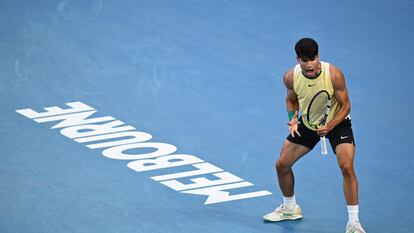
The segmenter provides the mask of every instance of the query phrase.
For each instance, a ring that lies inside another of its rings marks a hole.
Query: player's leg
[[[355,144],[354,139],[352,128],[351,120],[347,118],[334,128],[327,136],[334,151],[337,156],[337,161],[342,173],[343,179],[343,188],[346,201],[348,205],[358,205],[358,184],[354,169]]]
[[[283,195],[283,204],[270,213],[264,216],[265,221],[272,221],[293,220],[302,218],[302,213],[300,207],[296,203],[296,199],[294,189],[295,182],[292,167],[298,160],[312,149],[319,141],[319,137],[315,131],[310,130],[305,126],[299,117],[298,131],[301,136],[297,135],[294,137],[289,134],[282,147],[279,158],[276,162],[276,170],[281,191]]]
[[[355,149],[353,144],[348,143],[339,144],[336,148],[337,160],[342,173],[343,179],[343,188],[346,201],[348,205],[358,205],[358,183],[357,178],[355,174],[354,167],[354,161]]]
[[[280,154],[280,156],[276,163],[276,169],[279,182],[279,186],[283,195],[284,203],[273,211],[263,217],[265,221],[270,221],[274,222],[286,220],[294,220],[302,218],[302,212],[300,208],[296,203],[294,192],[294,175],[292,169],[292,167],[297,160],[310,151],[310,149],[302,145],[290,142],[289,140],[286,140],[283,145]]]
[[[337,160],[343,177],[343,187],[344,195],[346,200],[348,212],[348,222],[346,228],[346,232],[364,233],[364,230],[359,222],[358,187],[358,183],[354,168],[355,147],[353,134],[351,126],[351,122],[349,119],[345,119],[344,121],[332,130],[329,136],[330,141],[333,148],[337,156]]]
[[[310,151],[310,149],[302,145],[290,142],[289,140],[286,140],[283,145],[281,150],[279,159],[276,162],[276,170],[278,178],[279,184],[280,189],[284,197],[292,197],[294,194],[294,175],[292,169],[292,167],[297,160]]]
[[[363,228],[359,221],[358,188],[358,183],[356,175],[354,169],[354,159],[355,151],[354,144],[348,143],[339,144],[336,148],[337,160],[343,176],[343,187],[345,198],[347,203],[348,215],[349,216],[348,221],[346,228],[346,233],[354,232],[357,233],[365,233]]]

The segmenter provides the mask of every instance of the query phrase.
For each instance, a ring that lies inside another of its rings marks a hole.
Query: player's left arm
[[[345,78],[341,70],[331,64],[330,67],[330,72],[332,83],[334,90],[334,95],[339,105],[339,109],[338,111],[331,121],[327,122],[325,126],[317,130],[318,134],[323,135],[327,134],[340,123],[346,118],[350,111],[350,102],[345,82]]]

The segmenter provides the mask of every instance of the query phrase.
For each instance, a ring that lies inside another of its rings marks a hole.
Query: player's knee
[[[276,161],[276,169],[278,173],[280,173],[287,172],[290,168],[290,164],[289,164],[286,162],[280,159]]]
[[[340,168],[342,173],[344,177],[353,177],[354,175],[354,168],[352,163],[342,163],[344,164],[340,164]]]

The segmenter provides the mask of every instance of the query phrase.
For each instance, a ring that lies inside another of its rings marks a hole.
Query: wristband
[[[288,114],[289,121],[291,121],[295,114],[295,111],[289,111]]]

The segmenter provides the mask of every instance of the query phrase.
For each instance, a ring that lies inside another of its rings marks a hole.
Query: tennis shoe
[[[299,206],[297,204],[293,210],[286,209],[283,204],[270,213],[263,216],[264,221],[275,222],[289,220],[295,220],[300,219],[304,216],[302,216],[302,212]]]
[[[346,233],[366,233],[359,221],[356,221],[352,223],[347,223],[346,229]]]

